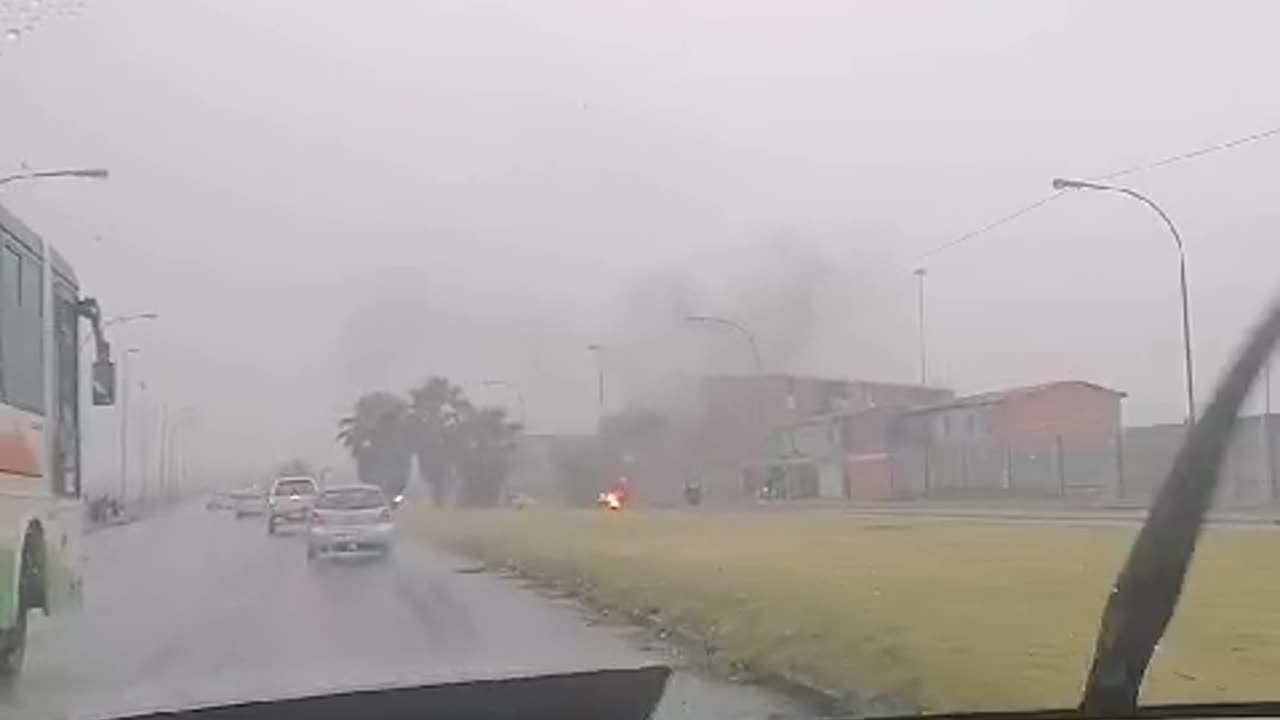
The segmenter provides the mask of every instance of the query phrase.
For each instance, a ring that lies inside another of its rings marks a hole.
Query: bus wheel
[[[18,608],[14,626],[0,633],[0,679],[12,679],[19,674],[24,660],[27,636],[27,618],[29,610],[35,602],[41,600],[38,591],[38,584],[44,580],[41,572],[38,545],[40,538],[29,535],[24,543],[21,560],[22,564],[18,590],[15,598]]]
[[[8,679],[16,677],[20,672],[25,655],[27,630],[27,609],[20,606],[14,626],[0,635],[0,679]]]

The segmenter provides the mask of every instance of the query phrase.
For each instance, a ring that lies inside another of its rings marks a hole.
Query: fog
[[[996,230],[936,253],[930,251],[1048,193],[1052,176],[1089,177],[1280,125],[1280,103],[1268,92],[1280,50],[1273,37],[1280,11],[1273,3],[949,2],[564,1],[315,3],[298,0],[91,0],[81,4],[46,1],[47,14],[4,45],[0,60],[0,169],[108,166],[108,183],[48,182],[6,185],[0,200],[61,248],[110,315],[155,311],[161,319],[115,329],[116,348],[141,348],[130,375],[148,382],[143,404],[195,408],[204,467],[253,468],[294,454],[339,463],[333,422],[361,389],[403,389],[431,374],[448,374],[485,402],[512,403],[511,393],[480,384],[501,377],[524,390],[534,432],[586,431],[597,417],[593,343],[601,344],[611,405],[670,371],[748,372],[751,355],[731,329],[684,322],[686,314],[728,315],[753,330],[767,370],[897,381],[918,379],[915,267],[927,267],[929,380],[965,393],[1071,376],[1126,390],[1127,422],[1179,421],[1184,413],[1176,255],[1166,229],[1142,206],[1115,195],[1072,193]],[[1276,287],[1280,209],[1273,198],[1280,139],[1259,142],[1125,178],[1173,215],[1187,241],[1198,384],[1205,398],[1237,339]],[[114,413],[93,411],[89,469],[115,466]]]

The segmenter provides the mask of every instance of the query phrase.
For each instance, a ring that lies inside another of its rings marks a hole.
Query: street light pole
[[[926,331],[925,316],[925,285],[926,269],[918,268],[912,273],[918,278],[918,329],[920,385],[928,385]]]
[[[119,435],[120,449],[120,500],[122,504],[127,506],[128,500],[128,465],[129,445],[128,441],[129,419],[129,411],[128,402],[130,382],[128,378],[130,363],[130,358],[141,352],[139,348],[128,348],[123,354],[121,361],[121,393]]]
[[[597,368],[598,410],[598,429],[600,424],[603,420],[605,412],[605,380],[604,367],[602,355],[603,350],[603,346],[597,343],[592,343],[587,346],[588,350],[593,352],[595,356]]]
[[[78,169],[67,169],[23,172],[0,178],[0,186],[13,182],[32,180],[58,178],[69,178],[99,180],[106,180],[109,176],[109,170],[101,168],[82,168]]]
[[[715,324],[731,328],[741,335],[748,343],[751,354],[754,373],[758,376],[763,376],[763,366],[760,351],[754,334],[743,325],[730,319],[718,316],[700,315],[689,315],[684,318],[686,322]]]
[[[705,315],[689,315],[684,318],[686,322],[712,324],[728,327],[740,334],[747,342],[750,348],[756,388],[755,395],[756,413],[758,422],[760,459],[764,462],[770,453],[770,446],[774,432],[769,405],[767,381],[764,375],[763,364],[757,341],[753,333],[742,324],[725,317]],[[742,468],[742,472],[744,491],[748,488],[746,468]]]
[[[1274,447],[1270,421],[1271,407],[1271,359],[1269,356],[1264,366],[1264,410],[1261,421],[1261,425],[1263,436],[1262,445],[1265,456],[1264,468],[1270,493],[1270,499],[1274,502],[1280,499],[1280,486],[1278,486],[1275,460]]]
[[[1118,193],[1139,201],[1155,212],[1164,222],[1172,235],[1178,255],[1179,265],[1179,280],[1187,409],[1187,425],[1194,425],[1196,418],[1196,410],[1189,305],[1184,244],[1181,235],[1169,215],[1158,205],[1148,197],[1130,188],[1078,180],[1056,178],[1051,182],[1054,190],[1075,189],[1082,189]]]

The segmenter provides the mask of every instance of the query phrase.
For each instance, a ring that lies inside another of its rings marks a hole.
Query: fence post
[[[926,499],[931,496],[931,447],[925,446],[924,459],[923,494]]]
[[[1115,443],[1115,456],[1116,474],[1115,483],[1116,499],[1122,499],[1125,497],[1124,464],[1124,453],[1123,428],[1117,429]]]
[[[1067,493],[1066,483],[1065,460],[1065,452],[1062,434],[1055,435],[1056,461],[1056,466],[1058,477],[1059,493],[1060,497],[1065,497]]]

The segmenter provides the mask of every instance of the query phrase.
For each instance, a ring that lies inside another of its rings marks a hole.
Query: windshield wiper
[[[1167,627],[1180,598],[1185,578],[1219,481],[1219,472],[1240,411],[1251,387],[1280,338],[1280,298],[1276,299],[1260,323],[1253,329],[1222,381],[1202,418],[1189,429],[1170,472],[1156,496],[1108,598],[1102,616],[1093,659],[1078,708],[983,712],[934,713],[881,720],[1064,720],[1106,718],[1171,718],[1280,717],[1280,699],[1256,702],[1197,703],[1139,706],[1140,688],[1152,656]]]
[[[1253,331],[1223,380],[1203,417],[1191,427],[1166,480],[1155,499],[1106,603],[1080,708],[1086,716],[1119,716],[1137,710],[1140,686],[1156,646],[1163,635],[1181,595],[1185,577],[1219,480],[1219,472],[1240,410],[1253,383],[1280,337],[1280,302],[1276,302]]]

